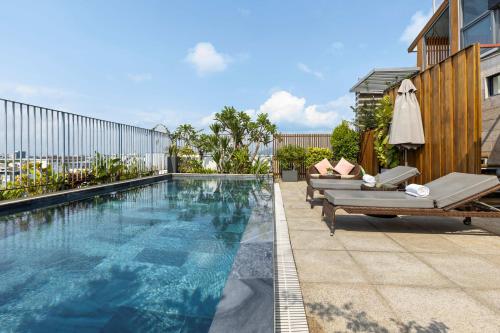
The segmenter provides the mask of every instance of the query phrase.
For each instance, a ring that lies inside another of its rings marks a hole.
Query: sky
[[[416,66],[416,55],[407,51],[408,46],[431,14],[432,0],[402,0],[246,1],[152,1],[91,1],[76,0],[70,1],[1,1],[0,26],[2,44],[0,55],[0,97],[36,105],[149,128],[161,123],[170,128],[188,122],[199,128],[205,128],[212,122],[213,114],[228,105],[253,115],[266,111],[282,132],[328,132],[343,119],[351,119],[355,96],[348,90],[372,68]]]

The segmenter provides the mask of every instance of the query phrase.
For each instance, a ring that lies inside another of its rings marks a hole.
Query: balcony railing
[[[42,193],[53,190],[78,187],[91,182],[103,182],[121,179],[132,178],[158,173],[167,168],[166,160],[169,141],[165,133],[129,125],[94,118],[4,99],[0,99],[0,200],[5,191],[24,191],[24,193]]]

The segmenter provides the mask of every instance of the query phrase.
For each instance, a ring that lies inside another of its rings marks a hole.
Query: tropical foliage
[[[254,121],[247,113],[237,110],[233,107],[226,106],[219,112],[214,115],[214,121],[209,127],[210,133],[202,133],[196,130],[190,125],[180,125],[171,135],[176,142],[175,147],[170,149],[169,153],[179,157],[179,172],[188,172],[206,173],[214,171],[203,168],[203,159],[207,154],[211,155],[216,167],[216,172],[220,173],[261,174],[269,173],[270,167],[268,160],[258,156],[261,147],[270,144],[277,133],[277,127],[268,118],[266,113],[258,114]],[[181,149],[177,146],[177,142],[182,142],[183,148]]]
[[[343,158],[352,162],[357,161],[359,152],[359,133],[355,130],[351,128],[348,121],[343,120],[333,131],[330,141],[333,153],[333,160],[339,160]]]
[[[325,158],[329,160],[333,159],[333,153],[330,149],[326,148],[325,148],[312,147],[307,149],[305,160],[305,166],[309,167],[319,162]]]
[[[303,165],[306,156],[306,152],[305,148],[299,146],[293,145],[286,145],[279,148],[276,155],[282,169],[285,170],[295,170],[299,168]]]
[[[393,113],[393,106],[389,96],[384,96],[376,110],[375,115],[377,125],[375,131],[374,150],[381,166],[385,168],[392,168],[399,165],[399,151],[396,147],[389,144],[389,129]]]
[[[68,170],[67,165],[62,167],[67,171],[62,173],[55,172],[53,167],[50,163],[34,162],[23,164],[20,174],[16,176],[13,181],[8,181],[6,185],[0,189],[0,200],[14,199],[24,197],[67,189],[71,189],[129,179],[151,175],[153,171],[146,171],[143,159],[131,158],[122,161],[120,158],[108,157],[96,152],[95,157],[92,163],[88,169]]]

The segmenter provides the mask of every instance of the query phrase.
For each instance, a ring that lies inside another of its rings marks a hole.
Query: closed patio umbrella
[[[389,144],[398,146],[405,149],[405,165],[407,165],[407,149],[416,149],[421,145],[425,144],[424,134],[419,104],[415,93],[416,89],[411,80],[405,79],[401,83],[395,103],[392,121],[389,134]]]

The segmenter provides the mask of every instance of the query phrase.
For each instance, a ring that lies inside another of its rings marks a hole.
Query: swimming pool
[[[253,278],[266,281],[272,277],[272,266],[269,261],[272,251],[269,224],[272,219],[272,185],[269,180],[189,177],[174,179],[73,203],[12,215],[0,217],[0,319],[1,331],[66,332],[70,331],[87,332],[208,332],[216,312],[223,312],[218,305],[223,293],[231,292],[228,285],[235,285],[233,280]],[[254,266],[264,259],[268,265]],[[262,222],[268,223],[264,228]]]

